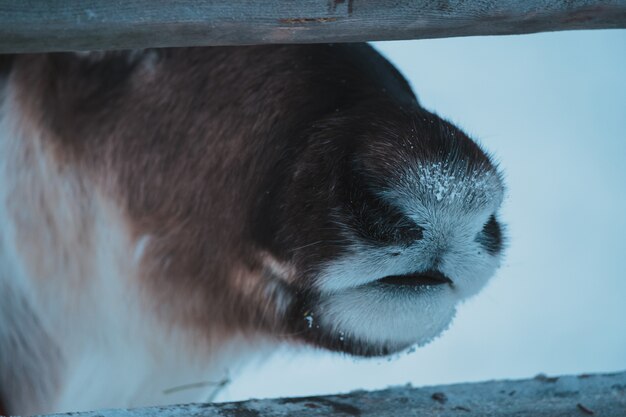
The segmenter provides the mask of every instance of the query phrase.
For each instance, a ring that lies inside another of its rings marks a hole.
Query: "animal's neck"
[[[161,319],[154,310],[171,307],[157,305],[141,283],[146,277],[145,263],[151,236],[136,233],[120,205],[86,174],[70,164],[59,164],[38,128],[19,112],[19,107],[11,99],[12,91],[6,91],[0,103],[0,262],[0,293],[4,299],[0,306],[0,384],[7,411],[29,414],[109,407],[126,407],[206,400],[220,387],[220,383],[246,353],[246,343],[235,343],[236,334],[195,334],[193,326],[175,326]]]
[[[166,328],[149,317],[137,306],[137,300],[120,301],[121,295],[110,288],[101,287],[102,297],[87,296],[82,306],[74,308],[74,313],[66,315],[62,325],[47,321],[47,315],[57,315],[58,311],[46,310],[40,305],[28,305],[26,296],[10,292],[3,281],[0,290],[10,302],[3,305],[14,313],[0,312],[3,333],[0,338],[3,362],[0,371],[0,382],[8,411],[24,414],[77,411],[116,407],[131,407],[211,400],[229,377],[235,373],[247,354],[245,345],[234,339],[217,341],[208,349],[204,342],[195,347],[191,336],[182,331]],[[110,312],[103,308],[111,305]],[[89,326],[95,322],[97,327]],[[53,298],[60,296],[60,291]]]
[[[154,312],[154,303],[142,293],[140,272],[147,238],[134,239],[120,214],[105,198],[92,190],[83,195],[73,189],[49,199],[42,187],[17,188],[9,169],[0,175],[4,182],[0,188],[11,192],[2,196],[0,264],[0,291],[5,301],[0,306],[0,381],[8,409],[27,414],[118,406],[123,407],[207,400],[220,387],[220,383],[245,353],[245,344],[238,343],[239,351],[233,350],[234,337],[230,335],[211,336],[193,334],[191,330],[162,321]],[[43,168],[47,180],[40,183],[52,190],[59,186],[58,175]],[[49,231],[62,227],[66,232],[61,239]],[[72,178],[64,178],[64,186],[72,185]],[[88,204],[81,204],[74,198],[84,198]],[[45,168],[46,161],[40,161],[38,165]]]

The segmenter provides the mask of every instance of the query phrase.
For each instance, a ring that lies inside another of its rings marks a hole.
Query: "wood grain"
[[[478,416],[487,417],[520,416],[547,417],[564,417],[593,415],[607,417],[622,417],[626,415],[626,372],[613,374],[551,377],[540,375],[532,379],[513,381],[496,381],[415,388],[405,386],[370,392],[358,391],[347,394],[314,397],[255,400],[233,403],[197,404],[124,410],[103,410],[85,413],[73,413],[72,417],[173,417],[184,416],[207,417],[276,417],[283,416],[316,417],[328,416],[335,417],[357,416],[362,417],[407,417],[411,416],[436,417]]]
[[[505,0],[501,1],[429,0],[400,0],[392,2],[384,0],[307,0],[293,1],[261,0],[234,1],[230,0],[137,0],[127,1],[95,0],[0,0],[0,53],[92,50],[158,47],[276,43],[352,42],[378,40],[435,38],[461,36],[517,34],[578,29],[626,28],[626,0]]]

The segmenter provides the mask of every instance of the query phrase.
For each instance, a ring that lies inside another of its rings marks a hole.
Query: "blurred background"
[[[626,30],[546,33],[536,35],[485,37],[373,43],[376,48],[401,70],[413,86],[423,106],[460,126],[497,158],[504,173],[509,191],[500,217],[508,226],[508,248],[502,268],[484,291],[460,307],[452,327],[429,346],[389,359],[359,359],[313,350],[281,348],[270,357],[247,366],[216,399],[224,402],[256,397],[300,396],[379,388],[408,383],[418,386],[446,383],[531,377],[539,373],[568,374],[626,370]]]

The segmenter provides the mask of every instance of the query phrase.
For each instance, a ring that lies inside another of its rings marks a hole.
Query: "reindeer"
[[[504,189],[498,169],[481,148],[458,128],[421,107],[406,81],[393,66],[366,44],[153,49],[125,51],[0,56],[0,401],[8,414],[27,414],[164,404],[208,399],[217,387],[173,391],[168,388],[200,381],[219,381],[253,356],[266,355],[280,343],[312,346],[359,356],[386,355],[429,342],[448,326],[460,301],[478,292],[497,268],[502,250],[502,231],[497,215]]]

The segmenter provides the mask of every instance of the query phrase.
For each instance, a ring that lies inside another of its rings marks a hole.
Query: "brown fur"
[[[20,87],[20,110],[49,133],[48,145],[59,164],[77,167],[123,208],[135,235],[149,234],[153,237],[145,263],[144,283],[154,294],[165,318],[172,321],[180,311],[187,315],[176,319],[205,331],[219,323],[228,323],[229,329],[274,325],[271,317],[263,317],[248,297],[262,293],[267,281],[276,279],[264,273],[258,247],[251,241],[247,227],[255,209],[267,175],[285,144],[284,137],[302,134],[297,130],[311,125],[322,115],[340,108],[347,97],[335,84],[357,83],[364,73],[339,46],[269,47],[248,48],[196,48],[147,51],[143,54],[111,53],[91,60],[70,54],[22,56],[15,63],[16,82]],[[319,72],[319,67],[330,62],[344,73],[331,80]],[[355,92],[351,95],[387,95],[374,83],[369,90]],[[142,67],[148,53],[148,64],[151,68]],[[242,271],[232,280],[233,270]],[[254,68],[254,77],[249,76],[249,68]],[[296,113],[290,109],[308,109]]]
[[[99,199],[121,216],[131,242],[149,235],[136,284],[147,296],[148,306],[163,324],[189,329],[200,341],[235,334],[262,334],[311,342],[329,348],[367,355],[388,353],[384,348],[339,346],[303,328],[302,314],[316,296],[310,278],[315,267],[342,254],[344,244],[328,214],[342,205],[357,211],[366,206],[388,219],[396,216],[367,193],[361,193],[363,179],[384,188],[396,173],[389,169],[400,161],[437,158],[444,154],[464,161],[468,168],[493,169],[481,149],[456,128],[421,108],[406,82],[391,65],[366,45],[306,45],[169,49],[77,55],[64,53],[0,58],[0,70],[8,74],[15,101],[11,103],[22,118],[21,130],[32,139],[18,164],[35,169],[38,154],[59,177],[68,179],[63,186],[39,184],[38,223],[23,233],[23,251],[31,254],[37,276],[45,277],[52,256],[38,252],[38,239],[70,239],[57,246],[87,254],[91,230],[101,217]],[[72,259],[77,295],[90,259]],[[399,146],[406,136],[421,144],[410,152]],[[67,219],[57,219],[61,212],[77,220],[68,229]],[[66,200],[68,208],[46,209]],[[27,198],[17,199],[16,216]],[[53,256],[72,258],[74,253],[60,253]],[[60,195],[69,186],[71,197]],[[353,216],[354,212],[339,212],[340,216]],[[315,246],[319,240],[332,243]]]

